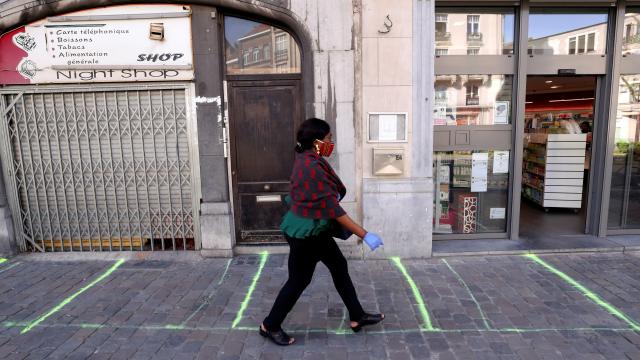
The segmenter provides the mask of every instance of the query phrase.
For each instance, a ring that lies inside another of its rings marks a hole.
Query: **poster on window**
[[[487,192],[488,162],[488,153],[473,153],[472,156],[471,186],[471,192]]]
[[[380,114],[378,117],[378,141],[398,141],[397,130],[398,118],[396,114]]]
[[[509,101],[496,101],[494,105],[494,124],[498,125],[499,124],[508,124],[509,122]]]
[[[509,169],[509,151],[494,151],[493,156],[493,174],[504,174],[508,173]]]
[[[437,104],[435,105],[434,118],[434,125],[446,125],[447,123],[447,108],[446,104]]]

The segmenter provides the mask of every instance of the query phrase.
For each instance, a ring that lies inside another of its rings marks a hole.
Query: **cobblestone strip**
[[[461,284],[467,291],[469,295],[475,304],[478,310],[484,325],[487,330],[490,330],[491,328],[488,322],[488,320],[479,303],[466,283],[458,273],[445,259],[441,259],[444,263],[451,271],[456,277]]]
[[[256,285],[260,277],[266,262],[269,256],[268,251],[262,251],[261,256],[259,267],[254,276],[251,284],[249,287],[245,297],[237,314],[232,324],[232,328],[236,328],[240,322],[245,311],[250,301]]]
[[[640,331],[640,324],[639,324],[622,312],[614,306],[607,302],[598,295],[594,293],[563,272],[557,269],[534,254],[527,254],[522,256],[524,256],[532,260],[542,266],[568,283],[578,290],[586,297],[605,309],[611,314],[626,322],[634,331]]]
[[[399,257],[392,257],[391,260],[404,276],[410,287],[412,291],[421,315],[423,319],[424,323],[424,330],[431,331],[438,330],[433,327],[430,316],[427,309],[421,293],[419,289],[410,275],[402,263]]]
[[[95,285],[107,277],[112,273],[126,261],[124,259],[120,259],[101,275],[90,283],[62,301],[60,303],[44,314],[28,324],[21,332],[21,334],[28,332],[33,328],[60,310],[65,306],[87,290]]]

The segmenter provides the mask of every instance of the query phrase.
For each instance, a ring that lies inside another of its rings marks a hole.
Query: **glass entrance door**
[[[528,76],[527,80],[524,125],[524,135],[520,227],[520,235],[527,240],[547,239],[559,236],[584,234],[588,205],[588,193],[587,188],[589,183],[594,122],[596,81],[596,76]]]

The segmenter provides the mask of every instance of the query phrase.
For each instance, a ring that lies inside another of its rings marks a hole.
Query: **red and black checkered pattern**
[[[308,151],[296,154],[291,179],[291,211],[295,214],[304,218],[319,219],[333,219],[345,215],[345,212],[339,204],[339,198],[342,199],[346,193],[346,189],[340,179],[326,160],[312,151]]]

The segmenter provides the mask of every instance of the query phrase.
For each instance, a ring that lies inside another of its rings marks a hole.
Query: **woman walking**
[[[369,314],[363,310],[348,272],[347,262],[332,236],[346,237],[352,233],[363,239],[373,251],[383,243],[378,235],[366,231],[349,217],[338,203],[346,195],[346,189],[327,161],[323,157],[330,156],[334,148],[329,124],[320,119],[312,118],[303,122],[297,132],[296,156],[291,177],[291,190],[287,200],[291,208],[284,217],[280,227],[290,247],[288,263],[289,278],[280,291],[269,314],[260,326],[260,334],[279,345],[292,345],[295,340],[282,330],[281,324],[311,281],[317,262],[321,261],[329,269],[335,286],[349,312],[351,330],[359,332],[363,326],[375,324],[385,319],[383,314]]]

